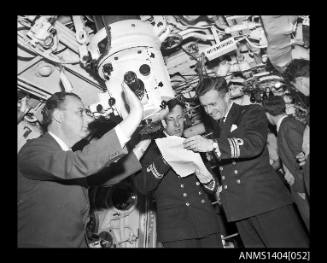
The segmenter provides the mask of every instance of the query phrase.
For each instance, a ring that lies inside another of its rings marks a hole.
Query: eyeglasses
[[[83,117],[83,113],[84,113],[89,117],[94,118],[94,115],[93,114],[89,109],[85,108],[81,108],[73,112],[79,115],[81,117]],[[66,111],[70,111],[65,108],[61,110]]]

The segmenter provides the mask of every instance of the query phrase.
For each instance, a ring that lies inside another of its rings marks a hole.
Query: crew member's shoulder
[[[243,114],[251,112],[264,113],[264,109],[261,105],[257,104],[250,104],[248,105],[242,105],[240,106],[240,110],[241,114]]]
[[[305,127],[305,124],[298,120],[292,116],[288,116],[282,121],[281,126],[281,127],[283,126],[295,129],[301,129],[299,130],[303,129],[304,131]]]
[[[256,103],[252,104],[244,105],[244,107],[245,107],[249,110],[258,110],[263,111],[264,109],[262,106],[262,105]]]
[[[46,133],[39,136],[39,137],[27,140],[19,152],[20,153],[24,152],[26,149],[30,149],[32,147],[44,147],[50,149],[52,145],[56,145],[54,138],[52,138],[50,134]]]

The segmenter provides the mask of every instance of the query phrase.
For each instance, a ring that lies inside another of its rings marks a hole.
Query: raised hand
[[[140,101],[134,93],[127,85],[123,83],[122,85],[122,89],[125,95],[127,103],[128,103],[130,110],[129,114],[128,115],[119,125],[121,127],[121,131],[125,134],[127,138],[130,138],[140,123],[142,119],[143,111],[143,107]]]
[[[184,148],[196,152],[208,152],[213,150],[213,141],[210,139],[204,138],[203,136],[198,135],[185,139],[185,141],[183,143]]]

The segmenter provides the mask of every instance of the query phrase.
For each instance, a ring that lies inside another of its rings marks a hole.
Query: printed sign
[[[228,53],[236,49],[237,49],[236,43],[233,37],[224,40],[217,44],[209,48],[204,50],[204,53],[208,60],[212,60],[223,55]]]

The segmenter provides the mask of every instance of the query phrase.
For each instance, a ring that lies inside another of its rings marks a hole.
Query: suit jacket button
[[[199,195],[203,194],[201,193],[203,192],[199,191]]]
[[[199,186],[201,184],[198,182],[196,182],[196,185]]]
[[[180,188],[184,188],[184,184],[179,185],[182,187]]]
[[[187,197],[187,193],[183,193],[183,197]]]
[[[224,189],[227,189],[227,185],[224,185]]]
[[[240,179],[237,179],[236,182],[238,184],[242,183],[241,182]]]
[[[221,165],[219,168],[220,171],[223,171],[223,167]]]
[[[223,181],[224,180],[227,178],[224,176],[221,177]]]
[[[202,198],[201,203],[205,203],[205,200],[203,199]]]
[[[234,174],[238,174],[238,170],[234,170]]]
[[[188,202],[184,204],[186,204],[186,206],[190,206],[190,203]]]
[[[236,165],[236,161],[233,161],[232,164],[235,165]]]

